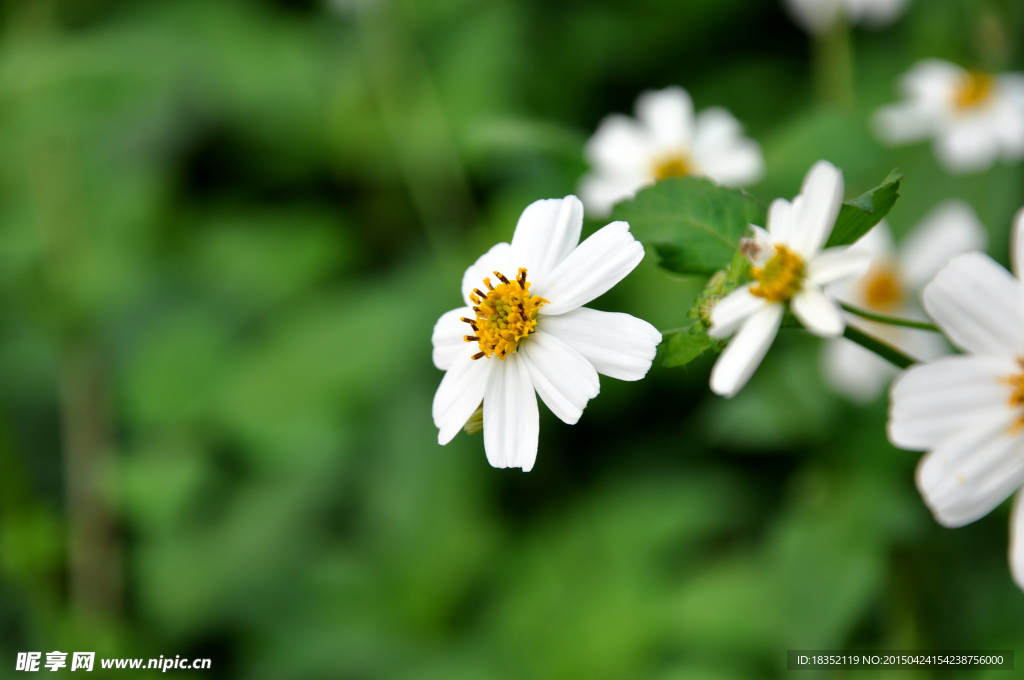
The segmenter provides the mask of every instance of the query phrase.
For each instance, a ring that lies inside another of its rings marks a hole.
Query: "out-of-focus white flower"
[[[534,465],[538,446],[539,422],[536,393],[563,422],[576,424],[589,400],[599,393],[598,373],[623,380],[640,380],[649,370],[662,336],[651,324],[626,314],[597,311],[581,306],[609,290],[635,268],[644,256],[643,246],[632,237],[626,222],[612,222],[579,244],[583,219],[583,204],[574,196],[535,202],[526,208],[519,220],[511,243],[498,243],[467,269],[461,285],[466,306],[446,312],[436,323],[432,336],[434,365],[446,372],[433,401],[433,421],[439,429],[439,444],[448,444],[461,429],[483,430],[486,455],[492,467],[519,467],[528,472]]]
[[[960,527],[983,517],[1024,485],[1024,286],[1020,279],[1024,253],[1024,210],[1015,219],[1013,255],[1016,278],[983,253],[966,253],[951,260],[924,290],[924,305],[929,315],[964,354],[941,358],[931,363],[913,366],[901,375],[893,385],[888,430],[891,443],[902,448],[928,452],[919,463],[916,475],[917,486],[937,521],[947,527]],[[1018,493],[1011,521],[1010,564],[1014,580],[1024,589],[1024,510]]]
[[[843,247],[821,251],[833,230],[843,199],[844,183],[841,171],[827,161],[819,161],[808,172],[799,195],[791,202],[779,198],[770,205],[766,230],[751,225],[755,237],[744,241],[743,246],[751,260],[754,281],[730,293],[715,305],[711,313],[709,336],[720,339],[736,333],[712,369],[711,390],[727,397],[734,396],[746,383],[762,360],[778,331],[787,304],[805,327],[813,333],[828,337],[842,334],[845,323],[839,307],[825,295],[822,286],[862,274],[870,264],[870,255]]]
[[[600,216],[608,215],[616,203],[634,196],[639,189],[666,178],[693,174],[705,176],[727,186],[741,187],[757,182],[763,174],[764,162],[760,146],[742,134],[741,126],[731,113],[720,107],[707,109],[695,116],[692,100],[686,91],[678,87],[670,87],[663,90],[642,92],[636,103],[636,119],[617,113],[606,117],[586,146],[585,153],[592,170],[580,180],[580,193],[588,211]]]
[[[786,0],[786,5],[791,15],[799,26],[812,33],[820,33],[826,31],[842,17],[853,23],[879,28],[891,24],[902,14],[909,0]]]
[[[925,320],[918,301],[919,292],[952,257],[973,250],[985,250],[988,235],[972,208],[963,201],[949,200],[930,212],[907,236],[897,251],[889,229],[884,220],[850,248],[870,254],[872,264],[867,273],[858,279],[830,287],[831,292],[842,302],[879,314]],[[825,379],[834,390],[862,404],[878,397],[898,372],[896,368],[870,351],[844,338],[837,338],[825,343],[822,356]],[[851,314],[846,314],[847,323],[899,349],[917,360],[931,360],[948,353],[948,344],[935,333],[873,322]]]
[[[939,60],[926,60],[915,65],[901,80],[901,89],[906,101],[883,107],[875,113],[874,122],[877,134],[884,142],[895,145],[933,139],[938,160],[952,173],[964,173],[985,170],[1001,159],[1010,163],[1024,158],[1024,75],[1015,73],[995,75],[979,71],[963,69],[951,63]]]

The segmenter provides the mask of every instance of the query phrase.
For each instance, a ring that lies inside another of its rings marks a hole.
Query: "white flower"
[[[636,119],[620,114],[607,116],[587,144],[585,152],[592,171],[581,179],[580,193],[589,212],[606,216],[616,203],[634,196],[638,190],[668,176],[702,175],[728,186],[741,187],[757,182],[763,174],[764,162],[759,144],[742,135],[740,124],[726,109],[717,107],[704,110],[695,117],[693,103],[688,93],[680,87],[670,87],[663,90],[642,92],[636,103]]]
[[[858,23],[877,28],[891,24],[902,14],[907,4],[907,0],[786,0],[786,5],[791,15],[800,26],[811,33],[822,33],[831,27],[843,16],[852,23]]]
[[[628,314],[604,312],[581,307],[616,285],[640,263],[645,251],[629,232],[626,222],[612,222],[579,244],[584,208],[576,196],[535,202],[526,208],[519,220],[511,243],[498,243],[467,269],[461,285],[466,305],[443,314],[435,325],[432,337],[434,365],[446,372],[433,401],[433,421],[439,429],[439,444],[448,444],[483,403],[482,418],[486,456],[493,467],[519,467],[528,472],[533,467],[538,447],[539,417],[535,392],[564,423],[576,424],[589,400],[599,394],[599,374],[630,381],[642,379],[649,369],[662,336],[653,326]]]
[[[851,305],[880,314],[924,320],[918,301],[919,292],[952,257],[971,250],[984,250],[988,238],[985,229],[969,205],[960,200],[950,200],[933,209],[905,238],[899,251],[894,247],[891,234],[884,220],[850,248],[871,256],[871,267],[865,275],[855,280],[829,287],[836,298]],[[896,368],[870,351],[844,338],[835,338],[825,344],[822,357],[825,379],[833,389],[855,401],[863,403],[876,399],[898,372]],[[851,314],[846,314],[847,323],[901,350],[915,359],[930,360],[948,353],[948,344],[935,333],[873,322]]]
[[[1020,278],[1024,255],[1024,210],[1016,218],[1013,249],[1015,277],[982,253],[966,253],[951,260],[924,290],[924,305],[929,315],[963,354],[941,358],[931,363],[911,367],[898,378],[892,389],[888,430],[891,443],[904,449],[927,451],[917,467],[916,479],[918,488],[938,522],[948,527],[961,527],[986,515],[1024,485],[1024,288]],[[1024,588],[1024,514],[1019,493],[1011,522],[1011,569],[1017,584]]]
[[[778,332],[787,304],[806,328],[819,336],[838,336],[844,331],[845,323],[839,307],[825,296],[822,286],[860,274],[869,266],[870,256],[845,248],[822,249],[834,226],[843,200],[844,183],[841,171],[827,161],[819,161],[808,172],[799,195],[791,203],[783,199],[774,200],[768,211],[767,230],[751,225],[756,237],[743,243],[753,263],[754,281],[732,292],[716,304],[711,313],[710,337],[723,338],[736,333],[712,369],[711,390],[731,398],[743,387],[763,358]]]
[[[933,59],[920,62],[902,77],[901,89],[906,101],[880,108],[875,115],[874,124],[880,138],[888,144],[901,144],[933,139],[938,160],[952,173],[964,173],[985,170],[1001,159],[1011,162],[1024,158],[1024,76],[1017,74],[994,75],[978,71],[968,71],[948,62]]]

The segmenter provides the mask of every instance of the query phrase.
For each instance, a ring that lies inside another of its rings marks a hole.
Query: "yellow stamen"
[[[763,268],[752,268],[751,272],[754,278],[758,281],[758,285],[751,288],[751,293],[756,296],[764,298],[771,302],[784,302],[789,300],[795,293],[799,291],[803,282],[805,267],[802,257],[786,247],[779,245],[776,249],[776,253]]]
[[[959,82],[954,93],[954,101],[956,108],[962,111],[978,107],[988,102],[994,94],[996,80],[993,75],[972,69]]]
[[[1000,381],[1010,386],[1012,391],[1008,402],[1011,408],[1020,409],[1024,406],[1024,358],[1018,357],[1017,362],[1023,371],[1018,374],[1000,378]],[[1010,431],[1011,435],[1019,434],[1024,426],[1024,413],[1022,413],[1012,427]]]
[[[904,294],[897,274],[893,268],[888,266],[882,266],[872,269],[865,278],[862,294],[867,307],[880,311],[891,311],[899,306],[903,302]]]
[[[684,154],[677,154],[663,157],[654,163],[654,175],[658,181],[673,177],[683,177],[693,173],[693,166],[688,157]]]
[[[477,342],[481,351],[474,355],[473,359],[496,356],[502,360],[517,349],[521,341],[536,329],[538,308],[548,303],[546,299],[529,294],[530,283],[526,280],[527,270],[521,267],[515,280],[510,280],[497,271],[493,273],[502,283],[490,289],[490,280],[483,280],[489,289],[486,294],[476,288],[470,297],[477,315],[475,320],[462,319],[472,327],[474,334],[463,336],[466,342]]]

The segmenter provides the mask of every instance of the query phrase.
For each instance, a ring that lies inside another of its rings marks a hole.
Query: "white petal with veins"
[[[543,316],[539,325],[543,330],[559,338],[576,350],[595,367],[598,373],[622,380],[633,381],[643,378],[650,368],[662,336],[651,324],[627,314],[607,312],[581,307],[570,312],[555,316]]]
[[[519,219],[511,244],[511,261],[515,271],[501,272],[509,278],[515,278],[519,267],[526,268],[529,280],[534,283],[542,281],[552,269],[569,255],[579,242],[583,221],[583,205],[576,196],[568,196],[562,199],[550,199],[537,201],[526,208]]]
[[[524,472],[531,470],[536,460],[539,438],[539,413],[534,389],[525,361],[515,352],[503,361],[492,359],[487,362],[495,365],[485,390],[483,414],[485,451],[490,464],[497,468],[522,468]]]
[[[717,394],[731,398],[745,385],[764,357],[778,332],[785,309],[784,305],[777,303],[768,305],[750,317],[730,342],[712,369],[711,378],[711,389]]]

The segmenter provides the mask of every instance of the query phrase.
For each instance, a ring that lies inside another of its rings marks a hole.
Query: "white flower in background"
[[[461,287],[466,305],[443,314],[433,329],[433,362],[446,372],[433,401],[433,421],[439,429],[439,444],[447,444],[465,426],[477,430],[477,408],[481,406],[486,457],[493,467],[519,467],[528,472],[534,465],[538,446],[539,418],[535,392],[564,423],[576,424],[589,400],[599,394],[599,374],[630,381],[642,379],[649,369],[662,336],[653,326],[628,314],[604,312],[581,307],[616,285],[640,263],[645,251],[629,232],[626,222],[612,222],[579,244],[584,208],[576,196],[535,202],[526,208],[519,220],[511,243],[498,243],[466,270]]]
[[[874,124],[880,138],[888,144],[902,144],[933,139],[937,158],[947,170],[956,174],[985,170],[1001,159],[1011,163],[1024,157],[1024,75],[1014,73],[997,75],[961,68],[951,63],[933,59],[918,63],[901,79],[901,89],[906,101],[880,108],[875,115]]]
[[[890,232],[884,220],[850,248],[867,253],[871,258],[871,267],[865,275],[857,279],[829,287],[836,298],[851,305],[876,313],[926,321],[918,302],[920,291],[953,256],[969,251],[986,249],[987,233],[971,207],[963,201],[949,200],[930,212],[907,236],[897,251]],[[844,338],[837,338],[825,343],[822,356],[825,379],[834,390],[862,404],[877,398],[899,371],[891,364],[868,350]],[[935,333],[873,322],[847,313],[847,323],[891,345],[918,360],[931,360],[948,353],[948,344]]]
[[[722,338],[735,334],[713,368],[710,388],[719,395],[733,397],[746,383],[767,352],[778,331],[787,305],[807,329],[820,336],[839,336],[846,327],[840,308],[825,295],[822,286],[862,274],[870,264],[870,256],[847,248],[822,249],[832,232],[843,200],[844,183],[841,171],[827,161],[819,161],[808,172],[799,195],[791,203],[783,199],[774,200],[768,211],[767,231],[751,224],[755,237],[744,241],[743,246],[751,260],[754,281],[730,293],[715,305],[711,313],[710,337]]]
[[[796,23],[810,33],[821,33],[832,27],[841,17],[852,23],[878,28],[889,25],[901,16],[909,0],[786,0],[786,6]]]
[[[670,87],[663,90],[642,92],[636,103],[636,119],[617,113],[606,117],[586,146],[585,153],[592,171],[581,179],[580,192],[588,211],[601,216],[607,215],[616,203],[634,196],[638,190],[668,177],[702,175],[728,186],[741,187],[756,183],[763,175],[764,163],[760,145],[742,135],[741,126],[731,113],[720,107],[707,109],[695,116],[692,100],[686,91],[678,87]]]
[[[918,488],[938,522],[948,527],[960,527],[983,517],[1024,485],[1024,286],[1020,279],[1024,255],[1024,210],[1015,219],[1013,252],[1015,277],[983,253],[966,253],[951,260],[924,290],[924,305],[929,315],[963,354],[945,357],[930,363],[911,367],[893,384],[888,432],[894,446],[927,452],[918,465],[916,479]],[[1010,564],[1015,581],[1024,589],[1024,513],[1018,493],[1011,521]]]

